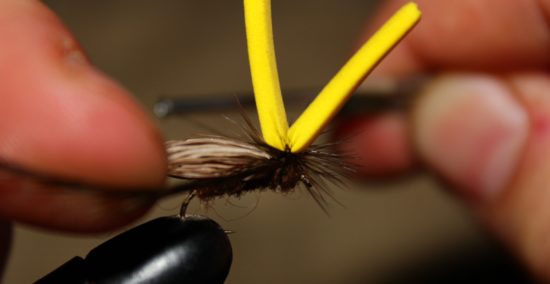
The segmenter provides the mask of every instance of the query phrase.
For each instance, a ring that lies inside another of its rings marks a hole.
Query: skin
[[[74,39],[59,20],[41,2],[29,0],[1,0],[0,5],[0,35],[7,40],[0,47],[0,92],[2,96],[0,107],[0,156],[5,161],[10,161],[34,170],[65,178],[118,188],[158,188],[163,184],[166,163],[162,140],[150,120],[124,89],[90,65]],[[1,179],[0,184],[0,267],[4,267],[11,241],[11,222],[16,221],[58,230],[89,233],[106,231],[124,225],[145,213],[150,204],[141,200],[111,200],[81,192],[74,192],[66,195],[57,191],[21,184],[16,180]]]
[[[383,176],[406,172],[422,163],[448,182],[450,190],[461,196],[490,228],[507,243],[536,275],[545,281],[550,281],[550,228],[550,175],[550,111],[549,38],[550,1],[546,0],[465,0],[457,1],[418,0],[424,15],[423,21],[383,63],[372,76],[405,77],[422,71],[440,75],[423,93],[409,117],[396,112],[353,121],[353,133],[363,133],[350,140],[346,147],[357,149],[367,163],[362,168],[364,174]],[[0,0],[0,35],[9,40],[0,46],[0,92],[2,96],[0,130],[0,157],[54,175],[123,188],[141,187],[159,188],[164,180],[166,163],[162,140],[150,120],[124,89],[90,65],[75,41],[56,17],[40,2],[33,0]],[[61,195],[43,188],[32,188],[3,183],[0,187],[0,216],[4,221],[0,230],[5,253],[9,245],[9,222],[17,221],[65,231],[98,232],[121,226],[146,211],[148,204],[138,200],[112,201],[84,193]],[[400,5],[400,1],[386,1],[372,27],[381,22]]]
[[[166,164],[162,139],[151,121],[126,90],[91,66],[75,40],[55,15],[40,2],[29,0],[1,0],[0,5],[0,34],[9,40],[0,46],[0,82],[2,97],[0,112],[3,118],[0,122],[0,155],[3,159],[34,170],[65,178],[118,188],[160,188],[164,180]],[[59,230],[79,232],[98,232],[116,228],[142,215],[149,205],[142,200],[109,200],[84,192],[67,193],[2,181],[0,185],[0,217],[6,220],[14,220]]]
[[[363,174],[377,177],[390,176],[407,172],[421,165],[431,170],[446,183],[446,187],[464,200],[487,226],[510,247],[532,272],[544,282],[550,281],[550,179],[550,51],[550,0],[489,0],[485,1],[469,0],[452,1],[416,0],[423,13],[423,20],[383,62],[372,76],[373,80],[384,77],[401,78],[420,73],[434,74],[435,78],[421,93],[410,114],[389,113],[373,117],[357,118],[342,123],[339,134],[358,133],[345,147],[359,153]],[[382,7],[374,24],[367,29],[365,38],[405,1],[386,1]]]

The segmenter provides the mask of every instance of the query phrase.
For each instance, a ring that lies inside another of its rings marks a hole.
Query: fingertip
[[[125,89],[89,64],[78,43],[54,14],[38,1],[0,0],[0,37],[10,39],[0,46],[0,91],[3,95],[0,105],[0,159],[22,166],[32,171],[82,183],[121,189],[160,189],[164,182],[166,170],[165,152],[161,136],[148,116]],[[5,186],[0,186],[0,215],[6,218],[57,229],[76,231],[102,231],[124,224],[143,214],[150,205],[138,202],[128,207],[123,199],[116,202],[108,198],[92,197],[77,191],[65,190],[50,191],[35,188],[30,193],[27,186]]]
[[[550,98],[547,91],[550,87],[550,75],[542,73],[532,73],[515,74],[507,78],[518,99],[522,104],[529,117],[529,135],[527,139],[521,160],[507,189],[492,203],[478,208],[491,226],[508,245],[517,251],[519,256],[528,266],[535,275],[545,282],[550,280],[550,248],[547,244],[550,239],[550,232],[548,225],[550,221],[550,190],[548,186],[550,182],[550,129]]]
[[[490,201],[501,193],[509,182],[521,156],[528,133],[528,121],[526,113],[513,96],[513,92],[507,87],[506,83],[493,76],[482,74],[454,74],[441,77],[433,82],[420,97],[413,112],[414,130],[414,140],[420,155],[424,161],[453,185],[457,193],[474,201]]]
[[[546,91],[550,88],[550,77],[542,73],[525,73],[499,77],[483,74],[460,74],[448,75],[436,80],[420,99],[413,113],[414,137],[421,158],[450,185],[450,189],[463,198],[476,211],[501,239],[515,251],[537,278],[547,281],[550,277],[550,247],[546,245],[550,239],[550,206],[549,174],[550,168],[550,99]]]
[[[340,151],[351,156],[350,162],[356,166],[358,174],[373,177],[388,177],[404,173],[411,170],[415,164],[408,134],[408,129],[406,121],[406,114],[398,112],[388,113],[350,118],[346,118],[338,122],[338,127],[335,134],[338,140],[343,141],[339,145]]]
[[[501,72],[532,68],[547,68],[550,64],[550,40],[547,20],[550,2],[533,0],[517,1],[513,0],[493,1],[457,1],[415,0],[423,14],[422,19],[415,28],[385,59],[373,74],[400,76],[410,75],[415,72],[429,72],[449,68],[457,70],[496,71]],[[377,14],[367,27],[363,40],[372,34],[375,27],[380,25],[387,17],[408,0],[394,0],[384,2]]]
[[[11,38],[10,44],[0,46],[0,91],[5,95],[0,109],[4,118],[0,123],[0,135],[4,136],[0,143],[0,157],[28,166],[34,169],[95,183],[126,186],[139,185],[159,186],[164,179],[165,161],[162,140],[148,116],[142,111],[126,90],[90,65],[76,41],[63,25],[47,8],[37,1],[4,1],[1,8],[7,8],[0,13],[0,34]]]

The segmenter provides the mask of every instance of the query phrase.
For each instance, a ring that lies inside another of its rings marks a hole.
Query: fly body
[[[297,153],[291,152],[288,147],[283,151],[270,146],[257,137],[251,134],[250,141],[242,141],[232,138],[216,136],[183,140],[174,140],[166,142],[169,165],[168,170],[169,176],[187,180],[195,186],[190,190],[200,199],[207,200],[222,196],[237,196],[250,191],[267,189],[283,193],[287,193],[302,184],[322,208],[326,209],[326,201],[325,196],[328,192],[324,185],[324,181],[335,182],[340,182],[341,178],[349,168],[342,162],[341,155],[332,154],[326,147],[314,146],[305,151]]]

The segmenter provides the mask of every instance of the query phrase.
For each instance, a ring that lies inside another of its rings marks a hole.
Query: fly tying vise
[[[239,196],[248,191],[268,189],[285,193],[294,189],[297,185],[302,184],[322,209],[326,211],[327,203],[325,196],[333,198],[324,186],[325,182],[341,184],[343,179],[351,169],[342,159],[342,155],[334,154],[328,149],[330,145],[312,145],[323,129],[340,109],[365,77],[380,61],[408,32],[420,20],[420,12],[414,3],[406,4],[383,25],[352,57],[330,81],[313,101],[291,126],[288,125],[278,76],[273,42],[270,0],[244,0],[247,43],[255,100],[260,123],[261,133],[255,129],[251,122],[245,117],[246,126],[244,130],[247,142],[231,138],[215,136],[183,140],[168,141],[166,145],[168,156],[168,165],[169,176],[184,179],[196,184],[182,206],[180,212],[183,216],[188,203],[195,196],[202,200],[207,200],[221,196]]]

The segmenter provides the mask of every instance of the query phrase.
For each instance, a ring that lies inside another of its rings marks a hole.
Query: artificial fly
[[[325,196],[332,197],[325,187],[325,181],[341,184],[342,180],[351,169],[343,160],[341,156],[333,153],[324,146],[311,146],[323,129],[344,104],[359,84],[378,63],[408,32],[420,19],[420,12],[414,2],[404,6],[368,40],[331,80],[297,120],[289,127],[287,120],[277,72],[276,60],[273,42],[270,0],[244,0],[246,31],[249,57],[255,100],[261,128],[261,135],[245,117],[247,142],[225,137],[209,137],[170,141],[166,143],[169,164],[168,168],[169,176],[188,180],[196,185],[182,206],[181,214],[184,215],[188,202],[195,196],[202,200],[207,200],[221,196],[238,196],[249,191],[267,189],[285,193],[301,184],[326,213],[327,201]]]
[[[186,215],[187,206],[194,197],[204,201],[223,196],[239,196],[244,193],[256,190],[272,190],[284,193],[291,191],[301,184],[326,213],[328,203],[325,196],[332,197],[323,184],[328,182],[340,184],[349,170],[341,155],[332,153],[327,145],[312,145],[321,132],[363,79],[377,64],[407,33],[419,20],[420,12],[414,3],[406,4],[366,42],[332,79],[298,119],[289,128],[284,107],[278,77],[273,43],[270,0],[244,0],[247,41],[254,93],[261,131],[257,130],[245,115],[245,140],[215,136],[170,141],[166,142],[168,161],[168,175],[188,181],[163,191],[147,189],[119,190],[35,172],[0,158],[0,187],[80,190],[85,190],[91,193],[104,195],[116,202],[120,198],[138,198],[150,202],[180,192],[190,193],[181,205],[179,217],[163,217],[147,222],[119,235],[95,248],[85,258],[75,257],[35,283],[165,283],[222,283],[228,274],[232,259],[232,249],[226,233],[218,224],[207,218]]]
[[[215,136],[170,141],[166,142],[169,176],[188,181],[164,191],[136,190],[123,192],[34,172],[0,159],[0,183],[12,186],[23,180],[27,184],[85,190],[117,197],[142,197],[153,200],[180,192],[190,193],[181,206],[180,216],[184,217],[187,206],[194,197],[205,201],[222,196],[237,196],[250,191],[267,189],[285,193],[302,184],[325,212],[328,203],[325,196],[332,197],[324,186],[325,182],[340,184],[350,169],[339,155],[331,152],[328,145],[312,145],[323,129],[340,109],[360,83],[392,48],[413,28],[422,15],[414,3],[408,3],[394,14],[352,57],[330,81],[294,123],[289,127],[286,116],[277,71],[273,42],[270,0],[244,0],[246,30],[250,65],[255,99],[260,123],[261,133],[245,116],[247,140]]]
[[[216,136],[169,141],[166,143],[169,163],[168,171],[170,177],[190,180],[194,185],[188,198],[184,201],[180,211],[180,215],[185,215],[185,209],[192,198],[196,197],[204,201],[221,196],[239,196],[244,193],[255,190],[268,189],[283,193],[291,192],[298,184],[303,184],[308,192],[326,213],[328,204],[325,195],[335,200],[324,185],[325,181],[341,183],[346,174],[352,170],[343,160],[340,154],[335,154],[328,150],[330,144],[310,146],[304,151],[295,153],[286,148],[282,151],[265,143],[250,122],[245,118],[247,125],[246,132],[247,140]]]

